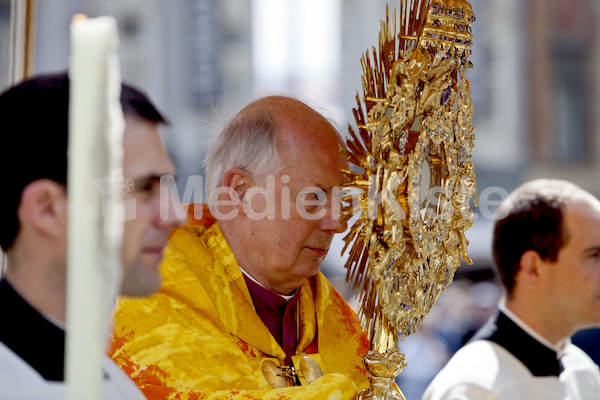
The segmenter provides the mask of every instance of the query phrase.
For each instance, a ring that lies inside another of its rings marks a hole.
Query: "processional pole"
[[[35,54],[36,14],[36,0],[11,0],[10,40],[9,51],[9,85],[13,85],[18,83],[30,76],[34,74]]]
[[[405,399],[394,381],[406,364],[397,342],[414,332],[426,316],[442,291],[451,283],[462,258],[470,264],[466,251],[468,243],[464,232],[473,225],[473,214],[468,200],[476,191],[475,171],[471,159],[475,131],[471,124],[473,111],[469,83],[464,72],[473,65],[468,59],[472,43],[471,24],[476,20],[467,0],[400,0],[400,8],[390,16],[389,7],[379,35],[379,46],[363,56],[362,98],[357,94],[357,107],[353,111],[358,132],[349,125],[348,159],[356,168],[345,172],[349,179],[347,186],[359,190],[343,199],[350,204],[345,211],[345,218],[358,216],[346,237],[343,253],[349,249],[346,280],[358,294],[358,317],[369,335],[370,349],[364,357],[365,366],[370,372],[371,386],[359,394],[360,399]]]

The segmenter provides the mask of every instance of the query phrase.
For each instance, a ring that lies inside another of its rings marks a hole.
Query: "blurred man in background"
[[[506,297],[497,314],[483,326],[467,344],[456,353],[432,382],[423,396],[424,400],[479,399],[571,399],[598,399],[600,394],[600,370],[582,350],[572,344],[569,338],[580,329],[600,325],[600,201],[577,186],[566,181],[539,179],[524,184],[508,196],[498,210],[493,239],[494,260],[506,292]]]

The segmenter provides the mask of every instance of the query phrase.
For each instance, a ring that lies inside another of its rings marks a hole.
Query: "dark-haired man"
[[[0,244],[7,257],[6,275],[0,283],[0,398],[6,399],[64,398],[64,353],[65,343],[67,218],[77,217],[67,215],[67,167],[69,79],[66,73],[35,77],[11,88],[0,95],[0,116],[3,126],[3,154],[0,164],[4,177],[0,208],[2,214],[0,226]],[[158,267],[169,232],[182,223],[173,217],[162,219],[160,215],[160,195],[161,191],[160,176],[174,174],[174,167],[157,130],[157,125],[166,121],[143,93],[127,85],[122,85],[121,101],[125,117],[123,175],[135,184],[129,194],[135,201],[135,217],[125,221],[122,248],[123,276],[121,293],[135,296],[152,294],[160,287],[161,279]],[[133,382],[107,357],[104,361],[104,398],[113,400],[144,398]]]
[[[579,329],[600,325],[600,201],[576,185],[560,180],[539,179],[525,183],[508,196],[499,208],[493,236],[493,251],[496,266],[506,292],[506,297],[497,314],[462,348],[453,357],[430,385],[423,398],[429,400],[493,399],[497,400],[520,399],[585,399],[594,400],[600,397],[600,372],[597,365],[581,350],[570,342],[570,337]]]

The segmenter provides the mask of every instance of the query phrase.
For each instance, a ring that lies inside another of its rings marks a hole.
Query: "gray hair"
[[[256,181],[261,181],[269,174],[277,174],[281,169],[281,163],[277,148],[277,138],[278,124],[275,116],[263,109],[248,113],[241,113],[234,117],[215,138],[209,147],[205,161],[206,179],[206,194],[209,201],[214,190],[223,183],[226,173],[233,168],[239,168],[251,174]]]

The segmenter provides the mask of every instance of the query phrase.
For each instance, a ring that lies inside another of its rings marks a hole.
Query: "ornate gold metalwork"
[[[350,204],[345,211],[346,217],[358,216],[345,240],[344,252],[350,248],[346,279],[358,293],[360,321],[370,334],[371,350],[365,357],[365,363],[373,375],[371,389],[361,394],[363,398],[403,398],[399,391],[384,391],[381,377],[392,381],[404,366],[404,357],[398,357],[398,341],[413,333],[428,313],[442,291],[451,283],[462,256],[467,263],[472,263],[466,253],[468,241],[463,233],[473,225],[469,199],[475,192],[475,170],[470,159],[473,147],[472,106],[469,82],[464,74],[470,66],[471,25],[475,17],[467,0],[438,0],[408,1],[400,0],[400,27],[396,31],[396,12],[382,21],[378,50],[373,47],[371,56],[362,55],[364,98],[357,96],[357,108],[353,109],[358,133],[349,125],[348,159],[356,168],[345,172],[349,178],[347,186],[359,190],[344,198]]]
[[[262,364],[262,368],[263,374],[268,383],[274,388],[282,388],[292,386],[308,385],[324,375],[318,362],[322,362],[319,353],[308,355],[304,354],[292,356],[292,364],[288,366],[280,365],[279,360],[273,358],[264,360]]]

